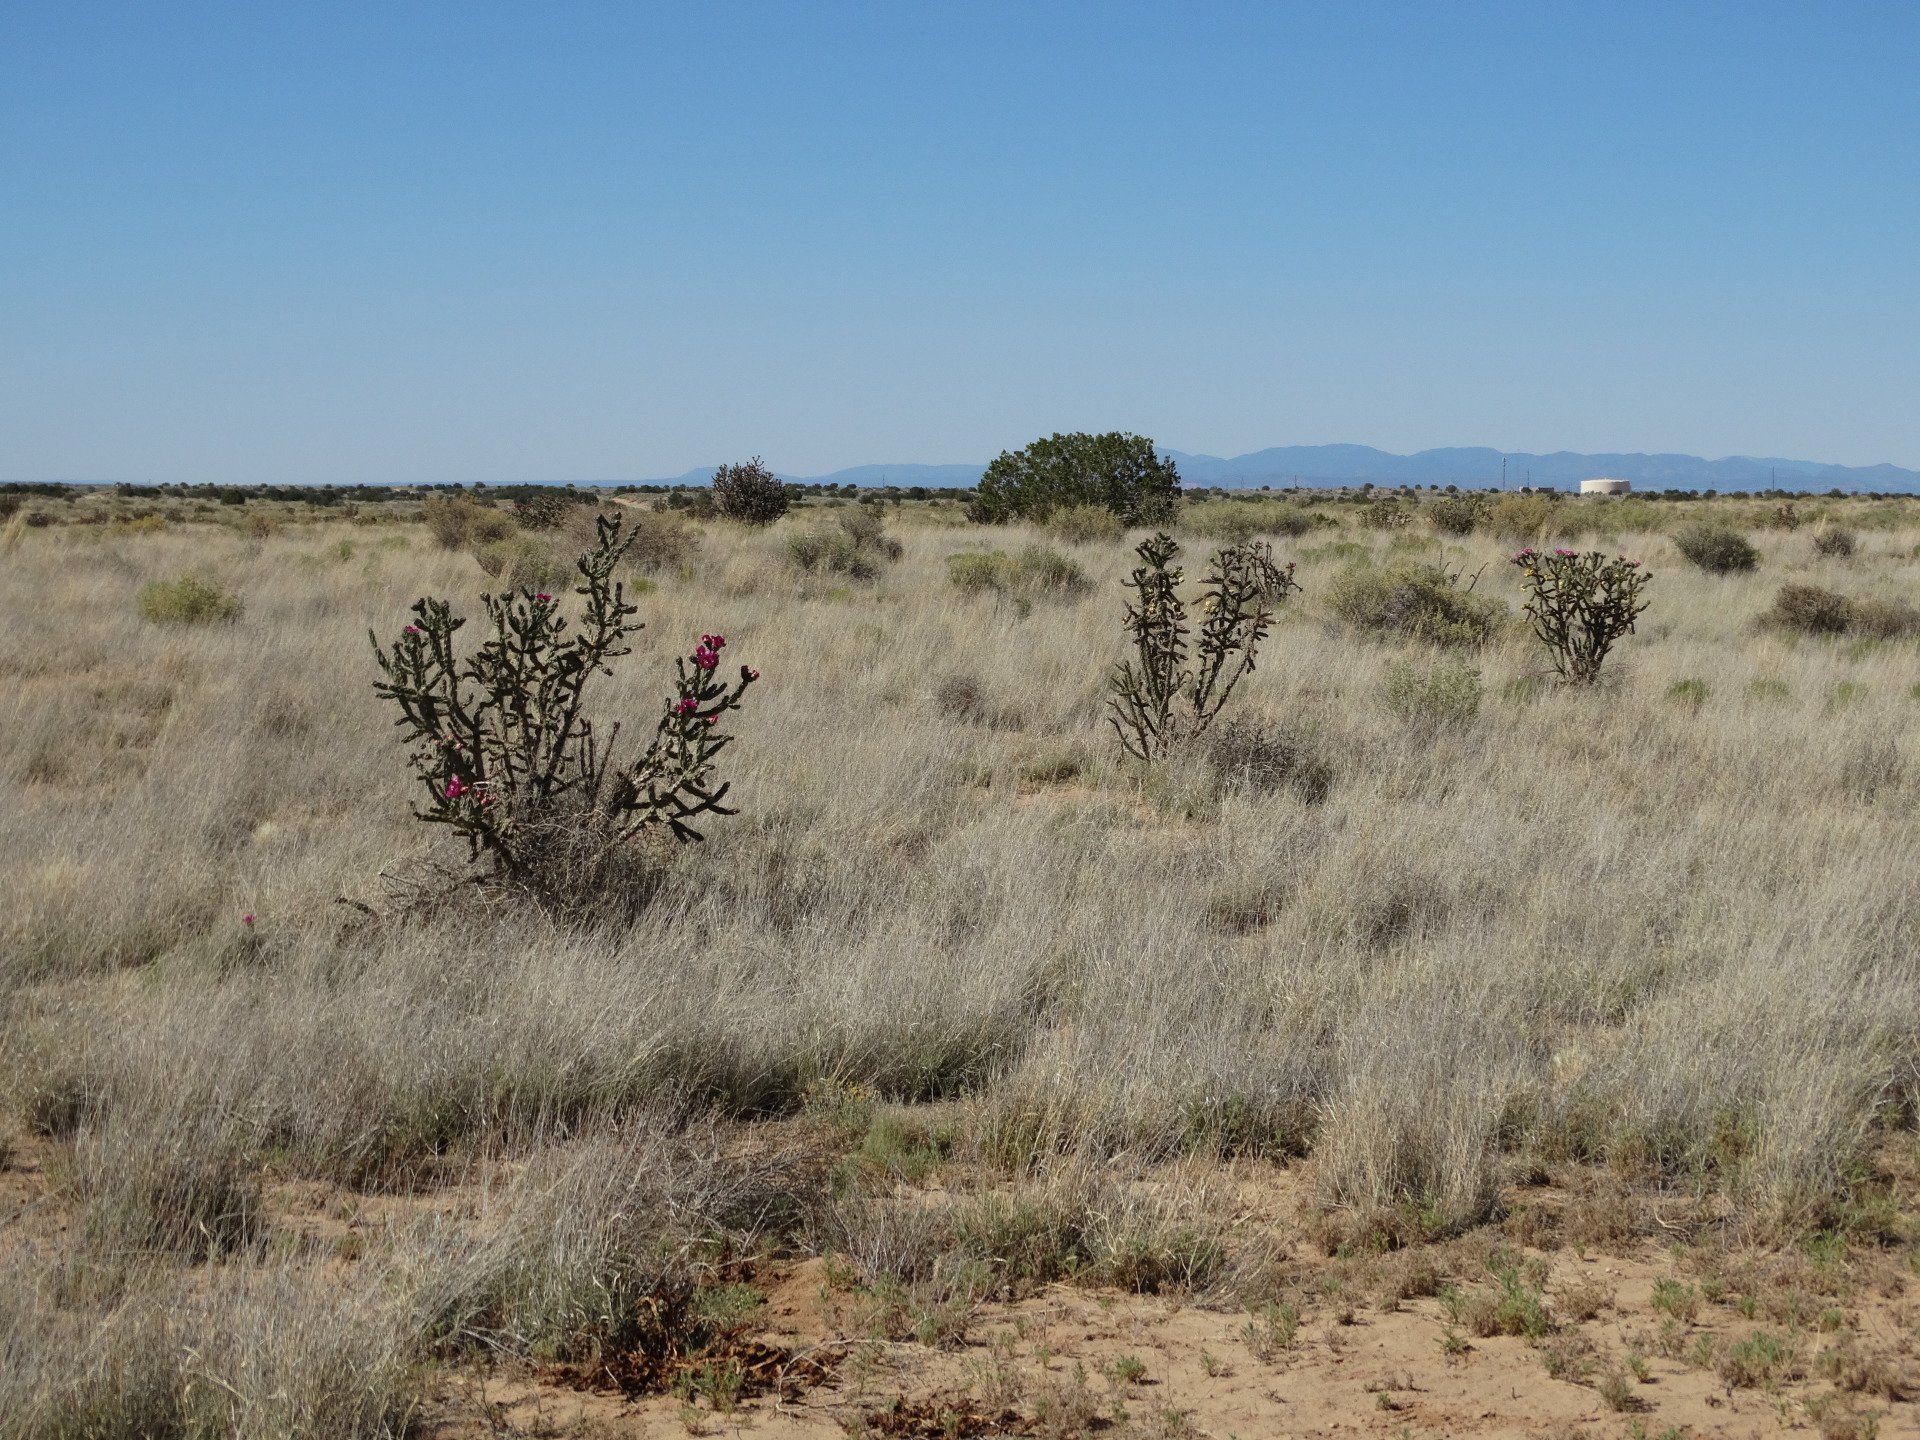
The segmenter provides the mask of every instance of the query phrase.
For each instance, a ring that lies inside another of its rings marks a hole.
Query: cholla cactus
[[[616,761],[617,723],[602,741],[585,709],[589,683],[632,648],[627,642],[644,627],[612,574],[633,541],[617,519],[599,519],[596,546],[579,558],[581,612],[576,626],[552,594],[523,590],[481,598],[493,634],[462,662],[455,655],[455,636],[465,623],[443,599],[422,598],[398,639],[386,646],[369,633],[384,677],[373,688],[396,705],[425,803],[413,813],[426,823],[446,825],[466,839],[473,861],[490,860],[498,877],[529,882],[543,863],[543,850],[566,838],[587,835],[601,848],[663,830],[682,842],[701,838],[690,822],[700,814],[734,814],[724,803],[729,784],[715,781],[715,761],[731,740],[718,725],[759,675],[744,664],[732,681],[718,676],[724,636],[709,634],[676,663],[674,687],[648,746],[630,759]]]
[[[1200,599],[1201,623],[1192,666],[1188,661],[1188,611],[1178,592],[1184,573],[1172,565],[1180,546],[1169,536],[1160,532],[1136,548],[1141,561],[1127,582],[1137,597],[1127,608],[1125,623],[1132,640],[1135,657],[1116,666],[1110,682],[1109,719],[1127,752],[1149,762],[1207,729],[1243,676],[1253,671],[1259,647],[1270,628],[1276,607],[1298,588],[1291,565],[1277,566],[1265,542],[1228,546],[1215,553]]]
[[[1642,594],[1652,578],[1635,560],[1561,548],[1546,554],[1527,546],[1510,558],[1521,569],[1528,596],[1524,609],[1537,636],[1548,649],[1557,673],[1568,683],[1590,684],[1597,678],[1607,654],[1619,639],[1634,632],[1636,619],[1649,606]]]

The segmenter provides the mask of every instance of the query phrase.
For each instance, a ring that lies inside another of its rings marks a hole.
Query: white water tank
[[[1581,494],[1615,495],[1628,493],[1631,488],[1631,482],[1625,479],[1601,477],[1580,481],[1579,489]]]

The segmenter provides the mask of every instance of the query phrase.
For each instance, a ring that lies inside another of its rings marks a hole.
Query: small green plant
[[[409,762],[426,801],[414,814],[424,822],[448,826],[468,842],[470,859],[490,862],[494,874],[553,897],[541,877],[562,851],[577,869],[581,842],[603,855],[661,830],[684,842],[701,838],[691,822],[701,814],[734,814],[724,803],[729,784],[715,780],[716,761],[731,739],[719,728],[720,719],[737,707],[758,672],[744,665],[731,683],[717,678],[724,636],[704,634],[691,654],[676,660],[676,680],[650,744],[630,759],[615,759],[619,726],[602,738],[586,711],[590,687],[643,627],[613,574],[628,548],[618,520],[600,519],[595,547],[579,557],[581,615],[576,629],[550,593],[523,591],[481,597],[492,634],[463,661],[456,654],[456,636],[465,623],[443,599],[423,598],[413,606],[413,620],[389,646],[369,634],[383,676],[374,689],[400,711],[395,722],[410,744]]]
[[[1300,1311],[1290,1303],[1269,1302],[1242,1328],[1241,1339],[1258,1358],[1269,1361],[1292,1346],[1301,1322]]]
[[[189,576],[172,581],[153,581],[142,587],[137,597],[137,606],[142,616],[151,622],[173,624],[204,624],[236,621],[242,613],[243,605],[238,596],[207,580]]]
[[[1695,678],[1686,678],[1674,682],[1666,689],[1666,698],[1693,712],[1698,712],[1709,697],[1710,689],[1706,681]]]
[[[1110,1381],[1116,1385],[1138,1385],[1145,1381],[1147,1374],[1147,1366],[1137,1356],[1127,1354],[1116,1357],[1108,1366],[1105,1372]]]
[[[1116,667],[1110,681],[1109,718],[1127,753],[1146,761],[1162,757],[1182,741],[1204,734],[1243,677],[1251,672],[1278,605],[1297,589],[1292,566],[1276,566],[1265,543],[1225,547],[1214,554],[1200,600],[1201,630],[1189,664],[1188,612],[1178,588],[1184,577],[1174,565],[1180,546],[1168,535],[1160,532],[1136,548],[1140,561],[1128,583],[1135,595],[1125,614],[1135,656]]]
[[[1726,574],[1751,571],[1759,564],[1760,554],[1741,532],[1723,525],[1703,521],[1684,527],[1673,535],[1673,542],[1684,558],[1696,566],[1713,574]]]
[[[744,464],[724,464],[718,467],[711,481],[711,501],[721,516],[747,525],[761,526],[770,524],[787,512],[791,499],[785,486],[756,456]]]
[[[1652,577],[1640,568],[1639,562],[1621,557],[1609,559],[1600,551],[1580,552],[1560,547],[1548,555],[1526,546],[1511,558],[1521,570],[1528,597],[1523,608],[1537,636],[1548,649],[1555,671],[1566,683],[1591,684],[1596,680],[1608,653],[1621,638],[1634,632],[1637,617],[1649,606],[1643,595]]]

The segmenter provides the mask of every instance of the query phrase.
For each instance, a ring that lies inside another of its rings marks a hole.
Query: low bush
[[[1431,502],[1426,508],[1427,517],[1437,532],[1455,536],[1470,534],[1486,520],[1486,507],[1481,503],[1466,496],[1445,496]]]
[[[516,533],[506,538],[479,543],[472,549],[473,557],[484,573],[511,586],[544,588],[561,585],[567,579],[571,567],[552,544],[532,534]]]
[[[1472,584],[1461,586],[1458,575],[1435,565],[1412,564],[1379,569],[1366,565],[1353,566],[1336,579],[1328,593],[1328,606],[1335,615],[1363,632],[1404,637],[1441,645],[1477,645],[1492,637],[1506,618],[1505,606],[1494,600],[1472,594]]]
[[[1801,634],[1834,636],[1853,633],[1872,639],[1904,639],[1920,634],[1920,610],[1902,602],[1877,599],[1856,600],[1824,588],[1801,584],[1787,584],[1778,591],[1771,607],[1761,618],[1765,626]]]
[[[1699,568],[1714,574],[1726,574],[1752,571],[1758,566],[1760,554],[1742,533],[1727,526],[1708,521],[1701,521],[1686,526],[1673,535],[1673,542],[1684,558]]]
[[[1857,542],[1854,532],[1845,528],[1828,526],[1817,530],[1812,537],[1812,546],[1816,555],[1827,558],[1850,558],[1855,554]]]
[[[1101,505],[1079,504],[1056,509],[1048,517],[1043,528],[1053,537],[1063,542],[1076,544],[1109,543],[1119,540],[1125,533],[1124,522],[1110,509]]]
[[[435,540],[443,549],[456,550],[504,540],[516,533],[518,526],[511,515],[464,495],[447,496],[433,495],[423,500],[421,516]]]
[[[625,523],[632,542],[627,561],[636,569],[648,574],[685,571],[697,561],[702,541],[702,533],[697,525],[676,512],[643,510],[630,512]],[[579,549],[591,545],[591,534],[579,534]]]
[[[787,536],[787,551],[790,562],[804,573],[837,575],[860,581],[873,581],[903,552],[900,544],[885,533],[883,516],[876,507],[861,505],[839,513],[833,521],[821,523]]]
[[[1033,545],[1012,556],[1000,551],[959,553],[948,557],[949,582],[966,594],[991,593],[1023,604],[1042,599],[1075,599],[1091,590],[1093,584],[1083,569],[1070,558],[1045,546]]]
[[[1288,789],[1306,804],[1319,804],[1329,795],[1336,772],[1312,734],[1293,727],[1276,727],[1236,717],[1207,731],[1204,750],[1206,762],[1224,786],[1262,795]]]
[[[137,596],[137,606],[142,616],[151,622],[173,624],[202,624],[236,621],[242,613],[244,605],[238,596],[214,583],[197,577],[188,576],[172,581],[153,581],[142,587]]]

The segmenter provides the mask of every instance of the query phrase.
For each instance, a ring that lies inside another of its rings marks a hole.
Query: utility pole
[[[1501,483],[1501,488],[1503,492],[1507,489],[1507,458],[1503,455],[1502,460]]]

